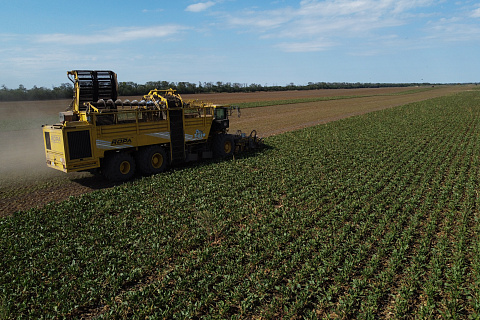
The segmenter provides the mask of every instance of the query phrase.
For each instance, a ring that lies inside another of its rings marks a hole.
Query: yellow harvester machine
[[[257,147],[262,143],[262,139],[258,138],[254,130],[248,137],[240,132],[233,135],[227,133],[229,126],[228,116],[232,106],[217,105],[194,101],[185,101],[173,90],[152,90],[139,101],[123,101],[117,98],[118,84],[116,74],[111,71],[74,70],[67,73],[74,86],[74,96],[70,111],[60,112],[60,123],[53,125],[43,125],[43,131],[47,166],[65,172],[88,171],[100,171],[108,179],[114,181],[122,181],[130,179],[136,171],[147,175],[164,171],[169,165],[213,157],[227,157],[238,151]]]

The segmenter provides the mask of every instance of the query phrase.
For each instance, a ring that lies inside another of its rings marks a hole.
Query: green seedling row
[[[358,98],[362,98],[378,96],[392,96],[405,95],[419,93],[433,90],[435,89],[430,87],[428,88],[417,88],[409,90],[399,92],[395,93],[383,94],[357,95],[337,96],[315,97],[309,98],[289,99],[273,100],[265,101],[247,102],[236,104],[241,108],[249,108],[271,106],[283,105],[304,103],[308,103],[325,101],[342,100]]]
[[[240,319],[399,318],[431,318],[475,319],[480,317],[480,156],[480,92],[473,91],[392,108],[268,138],[265,149],[226,160],[181,167],[156,175],[27,211],[0,220],[0,319],[22,318],[191,319]]]

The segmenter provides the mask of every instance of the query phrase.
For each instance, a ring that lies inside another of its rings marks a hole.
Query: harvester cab
[[[229,116],[228,110],[229,112],[229,107],[221,106],[217,106],[214,110],[214,119],[212,125],[212,130],[219,132],[223,132],[226,133],[229,127],[229,120],[228,116]]]
[[[68,77],[74,84],[74,93],[72,102],[68,111],[60,113],[60,123],[53,125],[43,125],[45,151],[48,166],[65,172],[84,171],[99,171],[111,180],[123,181],[131,178],[136,171],[146,174],[162,172],[170,165],[206,158],[231,156],[235,152],[259,147],[263,143],[263,139],[257,137],[255,129],[248,137],[240,132],[228,135],[229,123],[229,112],[232,107],[227,105],[217,105],[196,101],[185,101],[173,90],[152,90],[140,101],[118,100],[118,86],[116,73],[109,71],[75,70],[67,73]]]

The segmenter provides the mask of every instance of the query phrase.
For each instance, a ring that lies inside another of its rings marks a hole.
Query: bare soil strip
[[[3,151],[0,155],[0,217],[9,215],[18,210],[24,210],[37,206],[42,206],[51,201],[60,201],[73,196],[113,186],[101,178],[85,173],[64,174],[48,168],[44,163],[44,152],[40,121],[37,126],[36,120],[45,122],[51,115],[53,120],[59,112],[64,110],[70,101],[61,101],[48,101],[0,103],[0,110],[5,116],[0,128],[0,147]],[[349,96],[364,96],[359,98],[302,103],[243,109],[239,118],[234,114],[230,121],[230,132],[234,133],[238,130],[249,134],[252,129],[256,129],[259,135],[265,137],[310,126],[321,124],[360,114],[452,94],[473,88],[466,86],[440,86],[432,90],[415,92],[406,94],[395,94],[412,90],[411,88],[348,89],[275,92],[231,93],[191,95],[183,95],[184,99],[193,99],[217,103],[230,104],[246,102],[322,97]],[[33,128],[25,122],[36,124]],[[18,126],[12,125],[18,121]]]

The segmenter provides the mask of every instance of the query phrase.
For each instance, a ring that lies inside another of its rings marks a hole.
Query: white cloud
[[[185,11],[192,12],[199,12],[204,11],[211,7],[215,5],[215,2],[209,1],[208,2],[200,3],[193,4],[188,6],[185,10]]]
[[[165,10],[160,8],[158,9],[143,9],[142,12],[145,13],[151,13],[149,12],[155,13],[162,12]]]
[[[286,42],[278,44],[277,47],[286,52],[313,52],[324,51],[336,45],[334,42],[323,39],[318,39],[318,40],[303,42]]]
[[[360,13],[370,9],[372,9],[370,4],[368,0],[350,0],[346,1],[338,0],[321,1],[313,0],[305,0],[300,2],[300,8],[298,12],[301,15],[305,15],[312,16],[310,15],[321,16],[335,16],[348,15]]]
[[[106,43],[117,43],[153,38],[162,38],[177,34],[189,28],[188,27],[176,25],[162,25],[164,26],[141,27],[120,27],[108,29],[102,31],[94,34],[88,35],[65,34],[61,33],[51,34],[46,34],[35,36],[34,42],[41,43],[58,43],[84,45]]]
[[[470,24],[457,17],[447,19],[443,18],[438,21],[430,23],[429,28],[427,29],[430,34],[428,37],[429,40],[443,41],[454,42],[471,42],[480,41],[480,27],[476,24]]]
[[[292,18],[287,15],[289,14],[284,15],[270,12],[270,14],[262,18],[257,14],[251,14],[240,16],[233,16],[228,19],[229,25],[236,27],[245,27],[252,28],[258,31],[264,31],[282,26],[289,22]]]
[[[471,15],[471,17],[476,18],[480,18],[480,8],[478,8],[474,10],[473,11]]]
[[[264,37],[273,38],[288,38],[295,39],[295,48],[303,48],[307,51],[324,50],[324,45],[317,46],[315,40],[308,40],[310,38],[316,39],[320,37],[352,36],[363,35],[371,30],[399,25],[403,23],[400,18],[393,17],[391,13],[395,10],[398,1],[390,0],[381,1],[367,0],[305,0],[300,2],[299,8],[285,8],[280,10],[260,11],[256,12],[251,11],[229,16],[226,23],[236,28],[245,28],[252,31],[262,33]],[[307,40],[298,42],[298,38]]]
[[[367,39],[394,33],[394,28],[403,26],[424,19],[431,14],[428,7],[445,0],[302,0],[297,7],[290,7],[274,10],[252,10],[225,15],[226,22],[230,27],[259,34],[262,39],[282,39],[282,43],[277,45],[281,50],[291,52],[304,52],[321,51],[341,43],[348,44],[348,39],[357,38]],[[426,10],[418,10],[426,7]]]
[[[153,53],[165,51],[161,42],[178,40],[178,35],[191,28],[177,25],[165,25],[161,26],[139,27],[119,27],[101,30],[90,34],[73,34],[67,33],[45,34],[0,34],[0,69],[2,73],[0,77],[0,85],[4,83],[8,85],[16,81],[15,75],[49,72],[53,70],[60,75],[53,83],[58,83],[63,80],[65,70],[78,69],[96,69],[129,70],[135,64],[146,64],[150,66],[149,60]],[[38,85],[45,85],[45,82],[39,82],[38,78],[34,80],[17,80],[27,86]],[[136,55],[140,52],[149,52],[148,58],[140,58]],[[163,41],[153,41],[159,38]]]

